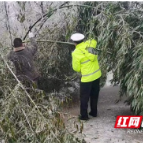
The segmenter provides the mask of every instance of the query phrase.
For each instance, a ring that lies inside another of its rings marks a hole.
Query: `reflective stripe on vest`
[[[91,60],[87,60],[87,61],[80,63],[83,64],[89,62]]]
[[[92,75],[100,70],[99,68],[98,70],[97,70],[92,73],[85,75],[81,75],[83,76],[87,76]]]

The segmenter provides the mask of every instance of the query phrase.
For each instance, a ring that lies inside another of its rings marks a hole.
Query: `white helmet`
[[[86,37],[82,34],[80,33],[76,33],[72,35],[71,36],[71,40],[74,41],[80,41],[84,39]]]

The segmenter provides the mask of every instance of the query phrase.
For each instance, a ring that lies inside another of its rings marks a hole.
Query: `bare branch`
[[[9,22],[9,18],[8,14],[7,3],[5,1],[4,4],[6,15],[7,22],[6,27],[7,25],[7,31],[8,29],[10,36],[11,44],[12,46],[12,36]]]

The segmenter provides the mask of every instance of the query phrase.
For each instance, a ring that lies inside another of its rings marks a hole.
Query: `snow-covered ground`
[[[130,112],[130,107],[124,104],[124,102],[125,98],[122,98],[117,104],[116,102],[119,98],[119,87],[117,86],[112,86],[109,81],[112,79],[112,73],[108,73],[108,76],[107,81],[105,85],[101,90],[100,92],[98,106],[98,117],[94,118],[89,116],[90,118],[88,121],[84,122],[83,121],[84,125],[83,133],[86,143],[133,143],[142,143],[143,131],[143,130],[138,131],[140,130],[120,129],[115,129],[114,127],[117,114],[118,115],[132,115],[131,110]],[[68,121],[67,123],[70,128],[72,128],[74,122],[78,120],[77,119],[79,114],[79,102],[74,104],[73,105],[64,111],[64,112],[68,113],[71,117],[74,116],[74,119],[70,120],[70,122]]]

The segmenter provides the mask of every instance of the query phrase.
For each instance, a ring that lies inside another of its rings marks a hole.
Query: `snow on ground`
[[[114,86],[114,87],[110,85],[109,81],[112,77],[112,75],[110,72],[105,87],[101,89],[99,97],[98,108],[98,117],[94,118],[89,116],[91,118],[87,121],[82,122],[85,124],[84,125],[83,133],[85,136],[84,138],[87,143],[133,143],[142,143],[143,131],[142,129],[138,134],[136,131],[138,130],[124,129],[115,129],[114,127],[117,114],[118,115],[132,115],[131,110],[130,112],[130,107],[124,104],[124,100],[126,99],[121,99],[118,103],[114,102],[119,99],[119,88],[118,86]],[[73,120],[73,122],[77,120],[79,113],[79,103],[76,103],[64,111],[65,112],[75,117]],[[72,128],[72,123],[70,123],[69,127],[71,126]],[[135,132],[131,132],[132,131],[133,131]]]

